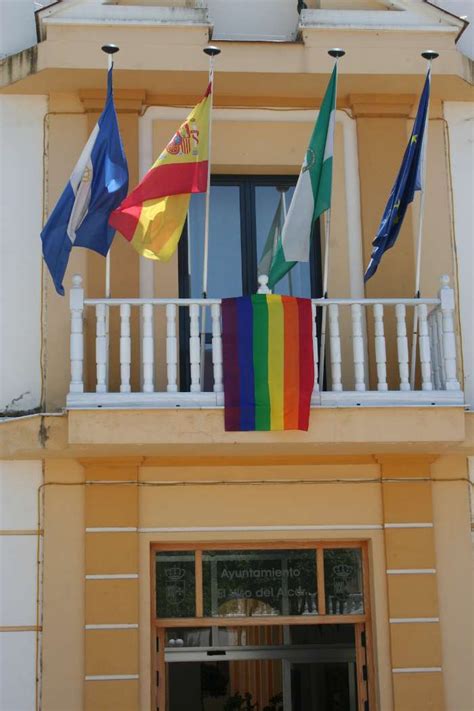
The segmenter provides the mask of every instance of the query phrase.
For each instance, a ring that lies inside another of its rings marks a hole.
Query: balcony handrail
[[[146,304],[155,305],[162,305],[173,304],[179,306],[188,306],[192,303],[201,306],[221,305],[223,298],[184,298],[180,297],[174,298],[103,298],[85,298],[83,302],[86,305],[93,306],[101,304],[112,306],[119,306],[123,304],[127,304],[131,306],[141,306]],[[411,306],[417,306],[421,304],[437,306],[441,304],[441,298],[354,298],[317,298],[311,299],[312,304],[318,307],[324,307],[332,304],[339,305],[351,305],[355,304],[364,305],[395,305],[399,304]]]

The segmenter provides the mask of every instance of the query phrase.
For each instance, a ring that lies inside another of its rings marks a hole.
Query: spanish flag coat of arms
[[[209,166],[208,162],[209,150],[209,126],[212,84],[209,83],[206,93],[174,135],[161,154],[139,184],[110,216],[109,222],[111,226],[120,231],[141,255],[151,259],[167,261],[175,251],[185,222],[192,193],[206,192]]]

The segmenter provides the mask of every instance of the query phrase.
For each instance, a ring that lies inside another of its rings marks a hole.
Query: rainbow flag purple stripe
[[[314,384],[314,371],[312,329],[313,318],[310,300],[269,294],[259,294],[250,296],[222,300],[225,425],[226,431],[235,431],[308,429],[311,396]]]

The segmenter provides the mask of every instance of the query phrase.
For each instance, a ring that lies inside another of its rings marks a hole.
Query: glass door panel
[[[355,663],[291,663],[291,711],[357,711],[356,685],[355,678]]]

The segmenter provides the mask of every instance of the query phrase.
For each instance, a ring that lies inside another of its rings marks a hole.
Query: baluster
[[[212,304],[211,307],[212,329],[212,356],[213,368],[214,384],[213,389],[215,393],[223,392],[223,364],[222,347],[221,324],[221,309],[220,304]]]
[[[191,381],[190,392],[201,392],[200,375],[200,354],[199,319],[199,306],[196,304],[191,304],[189,308],[190,322],[190,361]]]
[[[409,355],[406,322],[406,308],[404,304],[397,304],[395,308],[397,328],[397,348],[399,368],[400,384],[400,391],[410,391],[409,374]]]
[[[377,376],[377,387],[378,391],[388,391],[388,386],[386,380],[386,348],[384,330],[384,312],[382,304],[375,304],[373,309],[374,315],[375,349]]]
[[[352,320],[353,348],[354,371],[355,381],[355,391],[365,391],[366,387],[365,383],[364,356],[363,330],[362,325],[362,306],[359,304],[352,304],[351,308]]]
[[[130,324],[130,317],[131,309],[130,304],[120,304],[120,316],[121,320],[120,325],[120,371],[121,377],[120,392],[131,392],[130,379],[131,351]]]
[[[427,391],[431,391],[433,388],[431,380],[431,360],[430,347],[428,335],[427,314],[427,304],[420,304],[417,306],[418,312],[419,346],[422,381],[422,390]]]
[[[440,278],[442,286],[440,290],[439,295],[441,301],[443,346],[443,356],[446,379],[445,390],[460,390],[460,385],[457,379],[456,348],[456,343],[454,329],[454,291],[449,286],[449,276],[445,275]]]
[[[169,302],[166,306],[167,329],[166,348],[167,378],[167,392],[177,392],[177,348],[176,325],[177,305]]]
[[[107,316],[107,306],[103,303],[96,304],[96,373],[97,377],[96,388],[96,392],[102,393],[107,391]]]
[[[153,306],[150,302],[142,305],[142,318],[143,322],[142,333],[142,367],[143,379],[142,390],[145,394],[154,392],[154,350],[153,327]]]
[[[71,330],[70,339],[70,355],[71,377],[69,393],[80,393],[84,392],[83,373],[84,345],[83,328],[84,292],[82,286],[82,276],[75,274],[72,279],[72,287],[70,291]]]
[[[314,372],[314,381],[313,392],[316,393],[320,390],[322,390],[322,383],[320,388],[318,380],[319,378],[318,368],[319,362],[319,351],[317,334],[316,309],[316,305],[312,302],[312,328],[313,350]]]
[[[446,374],[444,358],[443,343],[443,328],[442,315],[441,308],[437,308],[436,311],[437,337],[438,358],[439,362],[440,372],[440,381],[441,389],[445,389],[446,385]]]
[[[330,340],[331,375],[332,381],[332,391],[342,391],[341,372],[341,364],[342,360],[341,355],[341,350],[339,324],[339,308],[337,304],[329,304],[329,318]]]
[[[438,354],[437,331],[437,324],[435,311],[431,311],[428,318],[428,322],[432,367],[432,372],[435,390],[440,390],[440,382],[439,361]]]

